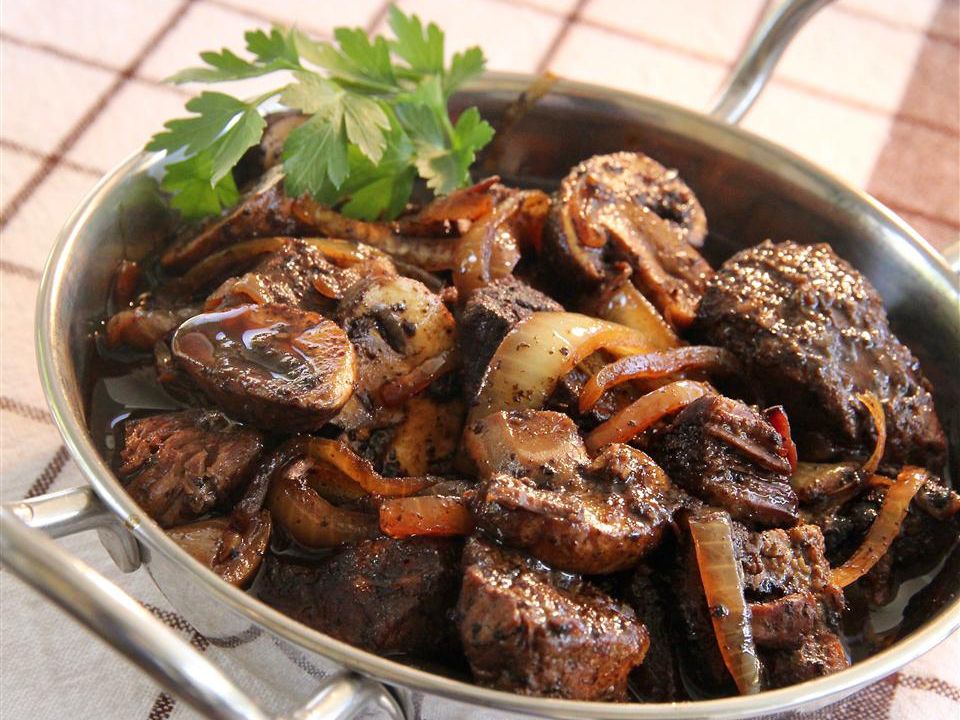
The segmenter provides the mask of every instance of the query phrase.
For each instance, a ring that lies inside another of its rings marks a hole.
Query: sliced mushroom
[[[706,234],[706,217],[691,189],[672,171],[640,153],[621,152],[609,155],[596,156],[578,166],[565,178],[553,203],[544,236],[545,258],[555,275],[555,284],[569,294],[571,290],[593,290],[603,281],[618,273],[614,262],[625,260],[633,270],[633,282],[675,328],[687,327],[692,321],[701,295],[712,270],[694,247],[701,245]]]
[[[300,235],[306,229],[292,212],[293,200],[284,194],[282,184],[283,175],[278,167],[264,175],[260,182],[244,195],[238,205],[199,228],[191,227],[167,249],[161,257],[161,263],[166,269],[183,270],[212,253],[239,241],[259,237]]]
[[[368,424],[386,404],[380,390],[406,384],[405,380],[411,376],[435,377],[434,366],[440,358],[445,369],[451,369],[446,357],[454,350],[456,325],[453,317],[440,298],[420,282],[406,277],[368,277],[354,285],[344,296],[340,304],[338,318],[357,350],[359,364],[357,394],[336,422],[348,429]]]
[[[180,326],[173,338],[172,350],[175,357],[209,398],[232,416],[271,430],[306,431],[319,429],[340,410],[350,397],[357,377],[357,363],[353,347],[344,332],[333,322],[318,314],[281,305],[242,305],[227,310],[197,315]]]
[[[226,517],[216,518],[178,527],[168,530],[168,535],[183,549],[202,564],[212,570],[229,583],[239,587],[245,587],[252,581],[260,566],[268,545],[272,525],[270,513],[263,510],[243,527]]]

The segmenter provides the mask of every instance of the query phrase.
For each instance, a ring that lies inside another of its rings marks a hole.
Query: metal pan
[[[899,643],[839,674],[754,696],[669,704],[605,704],[525,697],[487,689],[373,655],[309,629],[225,583],[178,548],[127,496],[92,442],[86,423],[82,390],[89,357],[89,328],[105,307],[111,270],[117,259],[143,253],[164,237],[173,220],[153,181],[163,160],[138,154],[103,179],[68,220],[51,255],[41,285],[37,317],[37,349],[44,390],[67,447],[91,485],[5,506],[0,511],[2,560],[7,568],[75,617],[168,688],[207,716],[224,720],[264,720],[269,717],[342,718],[377,712],[390,718],[539,716],[555,718],[737,718],[818,709],[882,678],[932,648],[960,626],[960,598]],[[679,170],[707,208],[712,233],[707,245],[714,261],[767,237],[829,243],[875,283],[889,309],[894,330],[917,354],[936,388],[936,401],[950,437],[953,478],[960,453],[956,361],[960,354],[960,301],[955,274],[921,237],[881,204],[785,150],[735,127],[734,123],[752,103],[792,34],[825,0],[797,0],[775,9],[759,30],[710,117],[644,98],[583,84],[561,82],[509,134],[500,170],[507,178],[552,185],[577,161],[596,153],[636,147]],[[174,607],[223,652],[228,668],[218,669],[121,591],[38,532],[58,537],[94,527],[116,563],[126,572],[144,567]],[[493,122],[532,78],[493,73],[454,100],[459,104],[476,104]]]

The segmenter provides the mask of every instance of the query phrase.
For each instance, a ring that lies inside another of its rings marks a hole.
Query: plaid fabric
[[[0,72],[2,76],[0,131],[0,469],[3,500],[33,496],[82,481],[50,421],[38,381],[33,352],[33,306],[41,268],[60,224],[102,173],[139,146],[166,119],[178,114],[191,91],[164,86],[161,78],[196,60],[197,50],[239,45],[243,30],[277,21],[291,23],[322,37],[342,23],[382,29],[387,7],[383,0],[320,1],[262,0],[5,0],[0,11]],[[745,127],[786,146],[877,196],[941,249],[960,238],[960,68],[957,0],[840,0],[812,20],[788,50],[769,88],[744,121]],[[639,92],[698,109],[705,108],[771,0],[471,0],[418,0],[401,4],[444,27],[452,49],[479,42],[487,52],[493,69],[532,71],[549,68],[561,75]],[[2,615],[0,715],[5,718],[186,718],[194,715],[24,587],[3,574],[0,589]],[[960,636],[955,636],[930,654],[819,716],[858,718],[956,718],[960,712]],[[218,652],[167,605],[144,572],[122,577],[110,564],[93,534],[63,540],[65,546],[142,600],[160,618],[217,661]],[[255,92],[261,79],[236,92]]]

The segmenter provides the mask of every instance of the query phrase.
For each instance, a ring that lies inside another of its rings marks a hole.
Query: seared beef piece
[[[462,542],[448,539],[420,538],[401,540],[382,538],[364,541],[333,553],[312,564],[272,555],[268,556],[256,591],[261,600],[302,623],[338,639],[382,655],[409,655],[420,658],[441,659],[456,643],[451,614],[460,586],[460,561]]]
[[[698,314],[697,331],[711,343],[731,349],[744,362],[760,403],[784,404],[801,442],[806,434],[823,434],[867,456],[874,446],[873,422],[855,395],[866,390],[876,395],[885,407],[887,439],[884,462],[898,466],[905,463],[924,465],[936,470],[943,466],[946,442],[934,408],[930,385],[910,351],[892,334],[879,294],[860,273],[834,254],[828,245],[805,246],[790,242],[775,245],[768,241],[740,252],[728,260],[708,286]],[[824,443],[807,442],[809,451]]]
[[[795,592],[770,601],[751,603],[752,626],[753,640],[759,648],[789,649],[798,647],[804,635],[809,635],[817,629],[820,611],[816,597],[810,592]]]
[[[465,547],[463,584],[457,608],[461,642],[476,681],[494,688],[524,694],[583,700],[626,701],[628,672],[642,662],[648,646],[648,633],[631,608],[610,598],[577,577],[555,572],[522,554],[471,538]]]
[[[816,525],[800,525],[792,528],[750,532],[742,525],[734,524],[734,550],[741,565],[745,597],[750,605],[755,642],[773,688],[838,671],[849,664],[837,635],[840,616],[844,608],[843,591],[832,582],[830,565],[825,554],[823,537]],[[685,668],[695,686],[706,694],[734,693],[732,684],[719,652],[702,585],[692,542],[685,535],[670,587],[675,597],[683,633],[687,638]]]
[[[342,295],[341,282],[352,280],[343,271],[330,264],[317,249],[301,240],[291,238],[280,250],[267,256],[252,270],[244,275],[228,279],[207,298],[204,308],[208,311],[244,304],[281,304],[321,312],[331,312],[334,308],[336,299]]]
[[[615,359],[606,352],[601,350],[591,355],[559,379],[553,392],[547,400],[545,407],[572,416],[582,432],[587,433],[634,401],[641,395],[634,383],[625,383],[617,386],[604,393],[598,401],[588,412],[580,414],[579,399],[584,386],[593,374]]]
[[[515,477],[508,474],[496,474],[479,488],[472,505],[477,527],[491,537],[507,545],[522,549],[556,569],[589,574],[607,574],[630,568],[659,544],[679,501],[666,474],[643,452],[625,445],[614,444],[607,447],[591,465],[580,472],[568,476],[541,474],[536,477]]]
[[[762,654],[767,673],[768,684],[772,688],[782,688],[809,680],[839,672],[851,665],[841,640],[835,632],[824,632],[819,634],[807,635],[802,636],[799,647],[788,649],[771,650]]]
[[[354,350],[344,331],[333,322],[318,314],[283,305],[242,305],[230,309],[198,315],[181,325],[174,336],[171,347],[176,361],[191,377],[203,393],[232,416],[270,430],[303,431],[317,430],[336,414],[352,394],[357,370]]]
[[[944,486],[938,478],[930,475],[914,496],[899,533],[887,554],[875,568],[857,582],[857,586],[866,593],[872,605],[883,605],[892,600],[901,582],[927,572],[933,568],[956,541],[960,532],[960,495]],[[834,566],[840,566],[856,551],[879,513],[885,492],[883,488],[869,488],[862,491],[852,499],[840,505],[828,501],[807,511],[804,516],[822,528],[826,541],[827,555]]]
[[[797,520],[798,500],[789,484],[790,464],[783,456],[783,440],[774,428],[755,410],[738,401],[709,393],[687,406],[670,425],[656,433],[650,440],[648,451],[675,482],[704,501],[725,508],[735,519],[770,526],[793,524]]]
[[[548,296],[534,289],[515,277],[511,276],[495,281],[473,293],[458,318],[459,338],[463,360],[463,384],[465,396],[469,402],[477,396],[487,365],[504,338],[517,323],[531,316],[534,312],[549,311],[563,311],[563,307]]]
[[[575,167],[563,181],[553,202],[544,235],[544,259],[551,275],[548,279],[565,296],[572,292],[594,290],[605,279],[617,274],[614,263],[625,260],[633,270],[632,281],[674,327],[685,328],[693,321],[702,292],[713,271],[692,245],[701,245],[706,232],[706,219],[702,209],[689,187],[673,172],[641,153],[622,152],[609,155],[596,156]]]
[[[590,460],[576,426],[566,415],[550,411],[520,410],[497,412],[473,423],[465,432],[462,445],[480,479],[487,479],[499,474],[505,474],[518,478],[527,477],[536,482],[566,483],[574,480]]]
[[[840,616],[844,608],[843,590],[833,583],[821,531],[816,525],[799,525],[788,530],[775,529],[756,533],[740,532],[735,539],[743,573],[747,598],[755,600],[751,605],[756,643],[767,671],[770,687],[781,687],[839,671],[849,666],[849,661],[837,634]]]
[[[183,232],[161,256],[161,263],[166,268],[174,270],[185,270],[198,261],[214,252],[239,241],[258,237],[302,235],[308,228],[296,218],[292,211],[293,200],[284,194],[282,185],[283,175],[278,168],[265,174],[258,184],[242,197],[238,204],[199,228],[189,225]]]
[[[774,529],[751,533],[742,528],[734,537],[735,547],[741,563],[747,600],[763,602],[795,593],[811,592],[816,598],[826,627],[835,627],[844,606],[842,589],[833,584],[830,565],[826,555],[824,539],[819,526],[808,524],[785,529]]]
[[[172,527],[193,521],[223,504],[233,497],[248,477],[263,445],[260,433],[233,424],[222,414],[215,411],[190,410],[128,420],[123,427],[123,444],[119,452],[118,476],[128,492],[143,510],[163,527]]]
[[[641,564],[633,572],[626,587],[625,598],[635,611],[638,618],[648,630],[650,638],[649,648],[643,663],[631,673],[629,682],[631,690],[642,702],[669,702],[685,699],[685,693],[678,672],[675,650],[676,643],[671,632],[671,617],[667,599],[663,594],[662,580],[658,578],[659,572],[649,565]]]

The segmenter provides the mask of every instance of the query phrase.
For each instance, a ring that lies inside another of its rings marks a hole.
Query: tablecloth
[[[244,30],[282,21],[324,37],[338,24],[383,29],[387,6],[382,0],[311,1],[303,0],[5,0],[0,7],[0,469],[3,501],[83,483],[49,418],[37,376],[33,348],[34,300],[44,259],[67,214],[105,171],[138,147],[166,119],[178,115],[193,88],[172,88],[161,79],[195,61],[198,50],[240,45]],[[878,197],[941,249],[960,237],[958,0],[840,0],[813,19],[788,50],[766,92],[744,121],[745,127],[786,146]],[[400,5],[440,24],[453,50],[477,42],[487,51],[490,68],[528,72],[550,69],[559,75],[635,91],[697,109],[705,108],[770,2],[763,0],[478,0],[414,0]],[[121,718],[158,720],[191,718],[194,714],[4,572],[0,579],[0,716],[4,719]],[[960,636],[955,636],[928,655],[821,715],[853,719],[960,717]],[[124,587],[198,647],[208,646],[169,606],[143,572],[121,577],[91,534],[64,540],[62,544]]]

